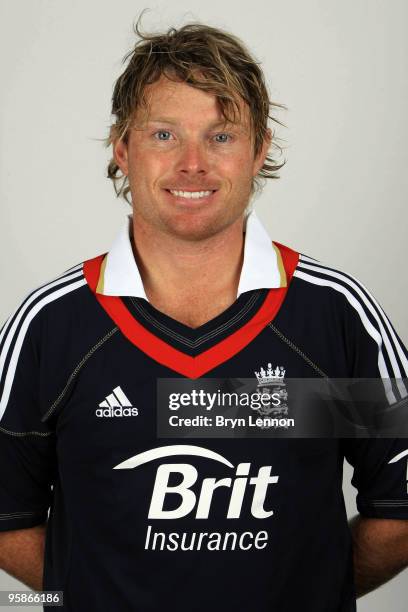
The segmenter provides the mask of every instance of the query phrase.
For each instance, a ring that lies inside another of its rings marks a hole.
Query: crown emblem
[[[268,363],[266,371],[262,366],[259,372],[254,371],[258,381],[258,385],[265,385],[282,382],[284,378],[286,370],[281,366],[277,366],[274,370],[271,363]]]

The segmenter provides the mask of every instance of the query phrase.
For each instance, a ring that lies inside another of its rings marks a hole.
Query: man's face
[[[135,220],[139,219],[153,228],[186,240],[199,240],[215,234],[231,224],[241,216],[249,202],[252,180],[262,166],[268,149],[268,142],[255,159],[248,107],[241,101],[241,123],[224,125],[224,120],[214,95],[197,89],[181,82],[173,82],[162,76],[159,81],[147,87],[145,93],[148,104],[148,113],[139,110],[136,115],[127,145],[121,141],[114,142],[114,157],[123,173],[128,175]]]

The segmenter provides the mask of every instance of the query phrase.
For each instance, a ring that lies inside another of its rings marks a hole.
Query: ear
[[[112,146],[113,156],[116,163],[124,175],[128,175],[128,146],[123,140],[118,137],[114,137],[112,142]]]
[[[266,132],[262,147],[255,159],[254,158],[253,174],[254,178],[256,176],[263,166],[271,144],[272,140],[272,132],[269,127]]]

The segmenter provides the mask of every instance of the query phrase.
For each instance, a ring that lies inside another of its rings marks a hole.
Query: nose
[[[180,150],[179,157],[177,161],[177,171],[186,175],[203,175],[207,173],[209,169],[209,165],[208,152],[207,152],[204,144],[194,141],[184,142]]]

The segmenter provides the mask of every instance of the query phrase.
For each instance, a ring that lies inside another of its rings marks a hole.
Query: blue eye
[[[171,135],[170,132],[169,132],[165,130],[159,130],[161,131],[157,131],[154,135],[158,140],[163,141],[167,141]],[[164,135],[165,137],[163,138],[160,136]]]
[[[226,143],[230,137],[230,135],[226,133],[220,133],[215,136],[216,141],[219,143]],[[218,139],[221,137],[221,140]]]

